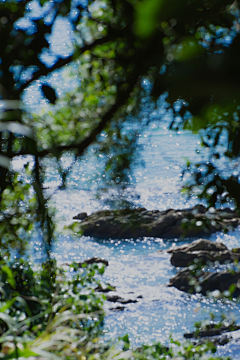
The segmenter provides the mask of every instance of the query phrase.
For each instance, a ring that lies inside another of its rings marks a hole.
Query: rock
[[[78,263],[79,267],[81,267],[86,264],[87,265],[93,264],[96,263],[101,263],[107,266],[109,265],[109,262],[107,260],[96,257],[95,257],[88,259],[81,263]]]
[[[73,217],[73,219],[80,220],[85,220],[87,217],[88,216],[87,213],[83,212],[80,213]]]
[[[196,341],[192,341],[192,342],[195,346],[199,346],[204,344],[208,344],[210,343],[215,346],[221,345],[220,346],[226,345],[229,341],[233,340],[232,339],[232,336],[224,334],[219,336],[203,338]]]
[[[119,302],[119,303],[124,304],[135,303],[139,301],[135,300],[129,299],[124,299],[121,297],[117,295],[107,295],[106,297],[108,301],[113,302]]]
[[[189,244],[185,244],[180,246],[175,246],[171,247],[166,251],[169,253],[175,252],[176,250],[180,250],[190,252],[203,250],[210,251],[224,251],[229,249],[224,245],[225,244],[213,242],[209,240],[203,239],[202,238],[197,240],[196,240]]]
[[[189,269],[182,269],[184,270],[179,271],[174,277],[170,279],[170,284],[169,282],[168,286],[172,286],[178,289],[179,290],[186,292],[190,292],[190,289],[192,294],[195,290],[192,285],[189,284],[190,280],[192,279],[191,272]]]
[[[126,308],[123,306],[118,306],[116,307],[110,308],[109,310],[117,312],[122,311]]]
[[[240,219],[237,213],[229,209],[217,210],[213,213],[208,211],[203,205],[198,205],[190,209],[178,210],[170,209],[163,211],[154,210],[150,211],[143,208],[120,210],[107,210],[95,212],[89,216],[81,215],[87,213],[80,213],[74,218],[83,220],[79,225],[84,236],[92,236],[98,238],[129,238],[150,237],[173,238],[177,238],[183,235],[193,237],[203,234],[219,231],[231,227],[235,227],[240,224]],[[207,225],[207,231],[205,225]]]
[[[195,332],[189,333],[185,333],[184,336],[187,339],[198,339],[198,341],[193,341],[194,345],[198,346],[205,343],[211,343],[216,346],[217,345],[224,345],[228,343],[228,342],[232,340],[232,336],[229,334],[224,334],[231,332],[236,331],[240,329],[240,326],[233,323],[226,326],[222,324],[217,323],[215,324],[209,324],[204,327],[204,328],[196,330]]]
[[[194,241],[190,245],[183,244],[185,245],[172,247],[166,251],[171,254],[171,264],[178,267],[183,267],[187,266],[193,262],[197,260],[202,263],[213,262],[217,261],[220,263],[228,262],[239,261],[240,257],[240,250],[238,249],[229,250],[224,244],[220,243],[215,243],[211,241],[203,239],[201,239]]]
[[[98,285],[98,287],[94,289],[97,292],[101,292],[106,293],[112,291],[116,291],[116,287],[113,286],[108,283],[109,284],[105,284],[105,286],[102,286]]]
[[[220,335],[224,333],[229,332],[235,331],[240,329],[240,326],[239,326],[235,324],[231,324],[227,326],[216,324],[208,324],[204,329],[200,329],[194,332],[190,333],[186,333],[185,332],[184,337],[188,339],[193,338],[210,337]]]
[[[221,271],[216,273],[204,272],[200,270],[197,275],[193,275],[190,269],[186,268],[178,272],[174,277],[170,279],[170,282],[168,286],[172,286],[182,291],[190,293],[201,293],[204,295],[215,290],[219,290],[221,293],[229,289],[230,285],[235,285],[235,289],[232,295],[235,296],[240,296],[240,273],[232,273],[228,271]]]

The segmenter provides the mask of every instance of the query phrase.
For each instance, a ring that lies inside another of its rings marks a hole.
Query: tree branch
[[[42,76],[46,76],[47,75],[55,70],[59,69],[66,65],[68,65],[73,61],[75,60],[75,54],[76,56],[78,50],[76,50],[73,55],[70,56],[66,58],[61,58],[50,68],[43,66],[37,71],[32,75],[31,79],[27,80],[25,83],[20,86],[20,91],[22,91],[26,88],[33,82],[37,80]],[[106,37],[99,39],[95,40],[92,44],[87,44],[80,49],[80,53],[79,56],[85,52],[85,51],[90,50],[95,47],[95,46],[100,45],[111,40],[112,36],[107,35]]]
[[[79,156],[81,156],[84,152],[96,139],[96,138],[103,130],[108,122],[110,121],[116,112],[120,107],[124,105],[131,93],[140,75],[139,71],[134,73],[130,82],[127,90],[123,92],[122,90],[118,97],[116,102],[102,118],[99,124],[91,132],[84,140],[79,143],[75,143],[68,145],[64,145],[55,147],[37,152],[37,155],[39,158],[44,157],[51,154],[61,153],[66,151],[77,150]],[[14,158],[15,156],[26,155],[31,155],[29,151],[22,151],[17,154],[13,152],[10,156],[10,158]],[[36,154],[31,154],[35,156]]]

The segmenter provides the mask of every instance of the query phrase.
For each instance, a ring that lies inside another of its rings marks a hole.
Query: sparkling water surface
[[[154,341],[168,343],[170,333],[176,339],[182,339],[185,332],[193,331],[193,323],[209,317],[209,312],[214,313],[218,318],[224,313],[236,317],[239,324],[239,306],[236,301],[209,299],[200,295],[188,295],[174,288],[166,286],[171,278],[179,270],[171,265],[169,254],[157,250],[165,250],[174,243],[181,244],[194,239],[177,239],[171,240],[146,238],[134,240],[98,240],[93,238],[85,237],[74,239],[63,231],[64,225],[71,224],[73,216],[80,212],[86,212],[90,214],[95,211],[107,208],[103,198],[98,201],[95,196],[96,186],[99,180],[92,175],[98,173],[99,161],[89,154],[74,166],[68,180],[67,189],[54,191],[60,180],[52,162],[47,163],[47,172],[46,191],[52,194],[52,205],[55,206],[59,235],[53,250],[53,255],[61,265],[72,261],[81,261],[94,256],[103,258],[109,261],[109,265],[106,269],[103,280],[116,287],[116,294],[128,299],[138,299],[137,303],[126,304],[123,311],[115,312],[109,309],[122,304],[105,302],[105,308],[106,314],[104,331],[107,338],[115,338],[128,333],[133,347],[143,343],[150,343]],[[155,209],[162,210],[170,208],[178,209],[191,207],[197,203],[196,197],[189,200],[180,195],[181,183],[181,171],[186,157],[193,161],[199,161],[199,157],[196,153],[196,149],[200,147],[199,138],[187,132],[170,132],[162,122],[160,126],[154,125],[140,135],[139,142],[143,146],[142,156],[145,162],[145,166],[136,166],[134,173],[135,177],[133,181],[135,188],[128,189],[129,199],[133,199],[136,206],[141,206],[151,210]],[[65,56],[71,52],[72,31],[70,23],[64,24],[60,17],[55,25],[53,33],[49,40],[51,44],[51,53],[42,53],[42,60],[49,64],[56,62],[55,56]],[[222,242],[230,248],[240,246],[240,229],[236,230],[227,234],[219,233],[214,234],[209,237],[212,241]],[[237,339],[240,335],[239,331],[232,333],[236,340],[218,348],[218,355],[230,355],[234,359],[240,359],[240,347]],[[45,99],[38,93],[39,84],[34,84],[25,91],[24,99],[27,106],[34,108],[35,104],[45,104]],[[62,89],[68,89],[69,85],[68,79],[63,77],[61,71],[55,73],[46,79],[50,83],[57,88],[58,95],[62,95]],[[33,250],[33,256],[36,260],[41,259],[41,244],[36,237],[32,240]],[[22,158],[15,161],[13,165],[17,170],[27,160]],[[64,41],[62,37],[64,27],[66,29]],[[138,193],[138,197],[133,196]]]
[[[116,287],[116,293],[127,299],[138,299],[137,303],[127,304],[123,311],[115,312],[109,309],[119,304],[105,302],[106,317],[104,330],[107,338],[114,338],[128,333],[131,340],[132,346],[157,341],[168,343],[170,333],[176,339],[182,339],[183,333],[193,330],[193,323],[208,317],[211,311],[219,318],[223,312],[230,316],[234,315],[239,323],[239,306],[236,301],[213,300],[200,295],[189,295],[167,286],[169,279],[179,270],[171,265],[169,254],[157,250],[165,250],[174,243],[182,244],[194,239],[181,239],[168,240],[147,238],[134,240],[99,240],[87,237],[73,239],[63,232],[64,225],[71,224],[73,216],[80,212],[85,212],[89,213],[106,208],[106,203],[102,200],[96,200],[95,193],[97,179],[93,180],[92,174],[98,172],[99,162],[89,154],[74,166],[68,180],[68,187],[64,190],[53,191],[61,180],[54,169],[53,161],[48,163],[46,187],[50,187],[46,191],[53,194],[51,204],[57,208],[56,218],[58,226],[59,235],[52,253],[60,264],[73,261],[81,261],[94,256],[103,258],[109,261],[109,265],[106,269],[103,280]],[[160,127],[155,125],[142,133],[139,142],[143,147],[142,155],[145,162],[145,167],[140,165],[135,168],[134,190],[130,188],[127,193],[139,194],[133,201],[135,205],[144,207],[150,210],[156,209],[161,210],[172,208],[178,209],[191,207],[197,203],[196,197],[188,201],[179,194],[182,184],[180,180],[181,171],[184,164],[184,157],[199,161],[199,156],[195,153],[200,144],[199,138],[187,132],[176,133],[168,130],[162,123]],[[56,56],[65,56],[72,52],[72,29],[69,22],[64,23],[61,17],[55,25],[53,34],[49,39],[51,46],[51,52],[41,54],[42,60],[50,65],[56,61]],[[240,229],[236,230],[227,234],[219,233],[214,234],[209,237],[212,241],[222,242],[230,248],[240,246]],[[234,359],[240,359],[240,348],[237,339],[240,335],[239,331],[232,333],[236,340],[218,349],[219,355],[230,355]],[[27,106],[34,108],[37,99],[37,104],[44,104],[46,100],[38,93],[39,84],[33,84],[25,93],[24,98]],[[58,94],[62,95],[62,89],[68,89],[69,85],[68,79],[64,79],[61,72],[55,72],[47,81],[57,87]],[[36,238],[32,240],[33,250],[33,256],[36,260],[41,259],[41,244]],[[27,159],[17,159],[13,165],[17,170]]]
[[[209,317],[210,312],[215,314],[217,320],[224,312],[239,319],[239,306],[236,301],[220,300],[209,299],[200,295],[189,295],[167,285],[171,277],[179,270],[171,265],[169,254],[157,250],[165,250],[174,243],[183,244],[194,239],[176,239],[172,240],[147,238],[132,240],[111,240],[105,239],[99,240],[88,237],[73,239],[68,234],[62,233],[58,238],[53,250],[53,254],[60,264],[72,261],[82,261],[93,256],[103,258],[109,261],[109,265],[106,269],[103,280],[116,287],[117,291],[111,294],[117,294],[126,299],[137,299],[138,303],[126,304],[124,310],[116,312],[109,309],[123,304],[105,302],[106,315],[104,331],[107,338],[114,338],[128,333],[133,346],[154,341],[168,343],[170,333],[176,339],[182,339],[183,334],[193,330],[195,322]],[[135,192],[139,195],[134,201],[137,206],[142,206],[150,210],[154,209],[163,210],[171,207],[176,209],[192,207],[197,202],[195,198],[188,200],[179,194],[182,184],[180,177],[186,155],[191,160],[197,160],[198,156],[195,151],[199,146],[199,139],[191,134],[186,132],[175,133],[162,126],[150,128],[139,139],[144,148],[142,153],[146,166],[137,166],[134,171],[135,179]],[[94,191],[96,183],[90,181],[92,170],[97,171],[97,160],[88,156],[75,165],[69,178],[67,190],[59,190],[53,194],[52,201],[57,210],[57,219],[58,227],[60,234],[64,226],[73,222],[72,217],[80,212],[90,213],[107,207],[104,202],[95,198]],[[208,238],[213,241],[222,242],[230,248],[239,246],[240,240],[240,230],[236,230],[227,234],[219,233],[213,234]],[[219,348],[218,352],[222,355],[231,355],[236,359],[240,359],[240,348],[237,341],[233,341],[228,344]],[[51,190],[59,181],[58,177],[50,166],[47,185]],[[34,256],[38,257],[37,249]]]

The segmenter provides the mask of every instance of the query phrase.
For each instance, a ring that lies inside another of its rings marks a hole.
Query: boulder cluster
[[[190,209],[177,210],[171,209],[163,211],[154,210],[150,211],[143,208],[119,210],[108,210],[98,211],[88,216],[87,213],[80,213],[73,218],[76,220],[81,221],[80,228],[83,235],[99,238],[109,238],[113,239],[118,238],[139,238],[144,237],[177,238],[184,236],[193,237],[208,233],[225,230],[229,228],[233,228],[240,224],[240,216],[235,212],[228,208],[221,210],[208,209],[202,205],[197,205]]]
[[[96,212],[89,216],[85,213],[81,213],[73,218],[81,221],[79,225],[82,235],[100,238],[118,239],[151,237],[164,238],[178,238],[182,236],[195,237],[202,234],[206,235],[214,232],[236,227],[240,224],[239,214],[229,209],[217,210],[210,210],[201,205],[197,205],[191,209],[178,210],[170,209],[163,211],[154,210],[149,211],[144,208],[121,210],[108,210]],[[181,291],[189,293],[200,293],[204,295],[212,293],[216,296],[227,295],[240,296],[240,272],[227,270],[213,271],[210,265],[215,265],[238,262],[240,261],[240,248],[228,249],[224,244],[200,238],[189,244],[171,247],[167,251],[171,256],[170,260],[172,265],[176,267],[182,267],[175,276],[170,279],[169,287],[174,287]],[[210,341],[221,346],[226,343],[232,338],[222,333],[240,329],[238,325],[232,324],[228,326],[212,325],[206,329],[200,330],[196,333],[184,334],[186,338],[214,337]],[[138,297],[134,299],[128,299],[115,295],[106,294],[106,298],[109,302],[121,304],[109,310],[120,311],[124,310],[126,304],[138,302]],[[80,267],[96,263],[102,263],[107,266],[108,261],[98,258],[93,258],[79,264]],[[94,290],[107,293],[116,289],[109,284],[103,287],[100,286]],[[203,271],[204,265],[209,265],[210,271]]]
[[[236,261],[238,262],[240,258],[240,249],[237,248],[230,250],[222,243],[215,243],[211,241],[203,239],[199,239],[188,245],[176,246],[167,250],[167,252],[171,254],[171,262],[174,266],[187,268],[181,270],[172,278],[171,278],[168,286],[172,286],[182,291],[193,293],[201,293],[205,295],[209,292],[216,290],[222,293],[230,289],[233,296],[240,296],[240,272],[233,272],[226,270],[216,272],[204,271],[202,269],[202,265],[206,264],[215,263],[222,264]],[[187,266],[194,263],[194,266],[187,267]]]

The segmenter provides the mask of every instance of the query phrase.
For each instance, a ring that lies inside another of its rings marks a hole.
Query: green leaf
[[[8,310],[10,308],[11,308],[15,301],[15,298],[12,299],[7,301],[5,305],[0,308],[0,312],[5,313],[7,309]]]
[[[2,358],[4,360],[17,359],[21,357],[22,358],[28,358],[34,356],[38,356],[38,354],[37,353],[32,351],[28,349],[25,349],[23,350],[19,348],[17,348],[17,351],[15,350],[11,353],[7,355]]]
[[[16,286],[14,277],[11,270],[7,265],[3,265],[1,268],[3,272],[4,271],[7,275],[7,279],[8,283],[12,286],[11,287],[15,289]]]
[[[194,36],[190,36],[192,37],[188,37],[181,39],[181,42],[177,45],[175,47],[172,52],[173,55],[175,60],[182,61],[189,61],[193,59],[204,51],[202,46],[200,46]]]
[[[135,8],[136,10],[136,20],[134,29],[136,34],[141,37],[145,38],[150,36],[153,33],[157,26],[158,22],[159,21],[158,16],[163,4],[166,1],[162,0],[144,0],[138,2]]]

